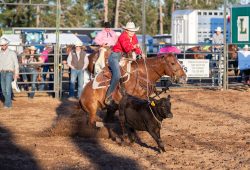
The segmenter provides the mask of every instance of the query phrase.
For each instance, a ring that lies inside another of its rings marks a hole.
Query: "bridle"
[[[177,79],[177,75],[176,75],[179,70],[182,70],[182,67],[178,68],[176,68],[176,64],[174,64],[174,67],[171,63],[170,65],[169,63],[164,56],[162,57],[163,61],[167,64],[166,65],[170,66],[173,71],[173,80],[176,80]],[[176,61],[180,64],[178,61],[178,60]]]

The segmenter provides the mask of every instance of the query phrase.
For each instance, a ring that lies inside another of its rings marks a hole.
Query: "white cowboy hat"
[[[17,90],[15,91],[18,92],[19,94],[20,90],[17,84],[16,80],[14,80],[13,82],[12,80],[11,86],[12,84],[12,89],[13,89]]]
[[[126,26],[123,26],[123,29],[135,32],[139,30],[139,27],[135,27],[135,26],[134,22],[127,22]]]
[[[53,44],[49,43],[44,46],[47,48],[53,48]]]
[[[214,30],[217,32],[218,30],[218,32],[222,32],[222,28],[220,27],[218,27]]]
[[[9,41],[5,38],[1,38],[0,41],[0,45],[5,45],[9,44]]]
[[[29,50],[33,50],[34,51],[38,49],[34,46],[32,46],[28,47]]]
[[[244,49],[248,49],[247,50],[249,49],[248,45],[246,45],[242,48]]]
[[[80,47],[78,46],[83,46],[83,43],[82,42],[78,42],[74,44],[77,48],[77,46]]]

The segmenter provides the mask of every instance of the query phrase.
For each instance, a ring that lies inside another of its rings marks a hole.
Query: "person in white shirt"
[[[77,77],[78,79],[78,90],[77,97],[80,98],[81,93],[83,89],[84,81],[84,73],[89,63],[88,56],[87,56],[85,51],[82,48],[83,44],[81,43],[76,43],[75,46],[75,48],[70,52],[68,57],[67,60],[68,66],[69,66],[71,70],[70,79],[70,84],[69,95],[70,99],[74,99],[75,84]]]
[[[11,84],[14,77],[15,81],[19,76],[19,68],[17,56],[16,52],[13,51],[8,48],[9,41],[6,39],[1,37],[0,42],[1,49],[0,54],[0,64],[1,82],[1,87],[4,98],[4,108],[6,108],[7,109],[12,107],[11,92],[12,94],[12,88]]]

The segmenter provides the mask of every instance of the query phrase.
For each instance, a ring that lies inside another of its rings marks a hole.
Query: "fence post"
[[[228,62],[227,57],[227,44],[226,40],[227,34],[226,22],[227,22],[226,16],[227,0],[224,0],[224,38],[223,42],[224,40],[223,46],[224,64],[223,62],[224,67],[223,76],[223,90],[226,90],[227,88],[227,60]]]
[[[54,81],[55,85],[54,88],[55,86],[54,92],[55,90],[55,98],[59,99],[59,47],[60,49],[59,44],[59,36],[60,20],[60,0],[57,0],[57,4],[56,21],[56,44],[54,62],[55,66],[54,69],[55,67],[54,74]]]

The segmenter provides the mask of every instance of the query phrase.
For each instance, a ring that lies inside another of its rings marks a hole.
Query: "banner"
[[[187,77],[209,77],[209,60],[207,59],[180,59],[180,60],[184,67],[184,69],[186,72]]]
[[[240,70],[243,70],[250,69],[250,51],[239,51],[238,54],[238,66]]]
[[[249,16],[238,16],[237,22],[238,34],[238,41],[249,41]]]

